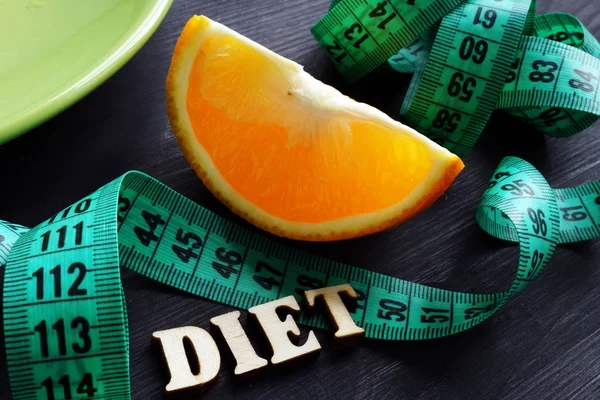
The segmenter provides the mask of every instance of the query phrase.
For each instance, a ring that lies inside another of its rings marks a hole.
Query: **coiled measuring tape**
[[[537,129],[553,137],[571,136],[592,125],[600,117],[600,100],[597,95],[600,83],[600,44],[575,17],[567,14],[535,15],[536,0],[346,0],[333,2],[330,11],[311,30],[345,79],[352,83],[387,63],[396,71],[415,73],[400,112],[407,123],[460,156],[465,155],[477,141],[493,110],[502,109],[527,121]]]
[[[535,168],[519,158],[505,158],[494,173],[476,214],[477,223],[494,237],[520,243],[520,253],[517,273],[509,291],[492,294],[461,293],[429,287],[311,255],[283,245],[239,226],[203,208],[142,173],[128,173],[32,229],[0,222],[0,265],[6,261],[3,305],[6,352],[12,392],[15,399],[130,398],[127,319],[119,265],[124,266],[152,279],[201,297],[243,309],[292,294],[300,301],[303,290],[350,282],[358,294],[358,304],[353,316],[357,324],[365,328],[367,337],[391,340],[412,340],[437,338],[469,329],[486,319],[539,275],[548,263],[558,243],[580,241],[600,237],[600,181],[571,189],[553,190]],[[312,327],[326,328],[323,318],[301,316],[301,322]]]
[[[353,315],[357,324],[365,328],[367,337],[390,340],[415,340],[437,338],[469,329],[489,317],[539,275],[547,265],[558,243],[582,241],[600,237],[600,181],[569,189],[553,190],[535,168],[519,158],[508,157],[503,160],[494,174],[477,210],[476,220],[485,231],[498,238],[520,243],[519,269],[511,286],[506,292],[491,294],[471,294],[432,288],[304,253],[247,230],[197,205],[144,174],[131,172],[114,181],[32,229],[0,221],[0,266],[6,263],[3,298],[4,330],[8,370],[14,399],[130,399],[127,316],[120,276],[120,264],[150,278],[201,297],[243,309],[288,295],[300,296],[303,290],[349,282],[357,291],[358,303]],[[427,40],[436,35],[429,27],[436,19],[421,10],[412,29],[419,34],[425,51],[434,50],[436,43]],[[583,33],[578,37],[578,26],[572,19],[568,29],[552,33],[561,41],[566,31],[569,38],[580,39],[582,49],[593,51],[595,44]],[[399,69],[423,66],[433,57],[421,58],[413,48],[413,58],[389,60]],[[415,0],[448,13],[459,2]],[[301,316],[301,322],[312,327],[325,328],[324,318]],[[567,75],[561,68],[568,62],[567,57],[556,71],[532,67],[534,72]],[[525,60],[531,50],[528,38],[515,45],[515,52],[522,48]],[[541,104],[516,102],[525,114]],[[563,131],[573,125],[553,115],[555,123]],[[473,43],[471,59],[482,52],[482,45]],[[480,19],[492,21],[492,14],[482,9]],[[527,2],[512,2],[522,4],[512,12],[525,12]],[[596,80],[578,75],[587,83],[594,84]],[[552,17],[543,21],[553,29]],[[329,14],[348,2],[340,2]],[[511,3],[505,0],[492,3]]]

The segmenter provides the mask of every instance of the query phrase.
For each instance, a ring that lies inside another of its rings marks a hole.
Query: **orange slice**
[[[382,112],[366,104],[357,102],[306,73],[301,66],[267,49],[226,27],[203,16],[194,16],[187,23],[177,42],[166,82],[167,110],[171,125],[186,158],[206,186],[233,211],[257,226],[275,234],[296,239],[321,241],[345,239],[380,231],[413,217],[434,202],[448,187],[465,165],[458,157],[412,129],[393,120]]]

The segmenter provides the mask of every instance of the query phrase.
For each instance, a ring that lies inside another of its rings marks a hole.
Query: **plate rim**
[[[166,15],[172,4],[173,0],[154,0],[154,5],[142,21],[131,34],[129,34],[115,50],[106,54],[99,62],[95,63],[91,71],[78,79],[72,81],[53,96],[49,97],[45,100],[36,104],[32,107],[28,107],[10,117],[0,124],[0,146],[24,134],[62,112],[80,100],[103,83],[126,64],[141,48],[149,39],[158,27]]]

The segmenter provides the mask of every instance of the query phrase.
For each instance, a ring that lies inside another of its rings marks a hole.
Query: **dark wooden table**
[[[522,399],[599,399],[600,391],[600,240],[559,247],[546,273],[487,322],[464,333],[443,339],[420,342],[387,342],[370,340],[343,352],[332,351],[327,343],[328,332],[317,332],[325,349],[317,360],[305,366],[280,371],[271,367],[264,377],[243,384],[233,381],[231,365],[223,364],[217,385],[197,398],[212,399]],[[31,226],[129,170],[136,169],[149,174],[206,207],[246,225],[211,196],[186,163],[171,132],[165,112],[164,82],[175,42],[188,17],[203,13],[304,66],[308,72],[362,101],[368,102],[397,117],[398,105],[410,79],[406,76],[373,76],[352,87],[344,87],[329,61],[308,30],[327,10],[327,1],[227,0],[175,0],[171,10],[152,38],[130,62],[90,95],[60,115],[18,139],[0,147],[0,218]],[[328,244],[290,243],[315,253],[369,269],[436,286],[463,291],[491,292],[507,288],[516,269],[517,247],[488,237],[475,223],[474,212],[487,181],[502,156],[517,155],[535,164],[554,187],[575,186],[600,177],[600,125],[569,139],[546,138],[504,114],[496,113],[476,148],[464,160],[467,167],[444,196],[420,217],[394,229],[362,239]],[[184,294],[123,269],[123,278],[130,324],[132,390],[134,399],[160,399],[169,377],[149,342],[153,331],[190,324],[208,328],[210,318],[231,308]],[[600,2],[577,0],[539,0],[539,12],[561,11],[576,14],[594,34],[600,38]],[[0,355],[0,399],[11,399],[4,354]]]

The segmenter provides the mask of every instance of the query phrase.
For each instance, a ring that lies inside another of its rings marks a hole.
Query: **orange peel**
[[[429,207],[450,185],[464,166],[460,158],[411,128],[392,119],[374,107],[355,101],[309,75],[300,65],[275,53],[228,28],[203,16],[194,16],[188,21],[177,42],[166,82],[167,112],[174,133],[188,162],[209,190],[233,211],[253,224],[277,235],[300,240],[325,241],[352,238],[384,230],[409,219]]]

